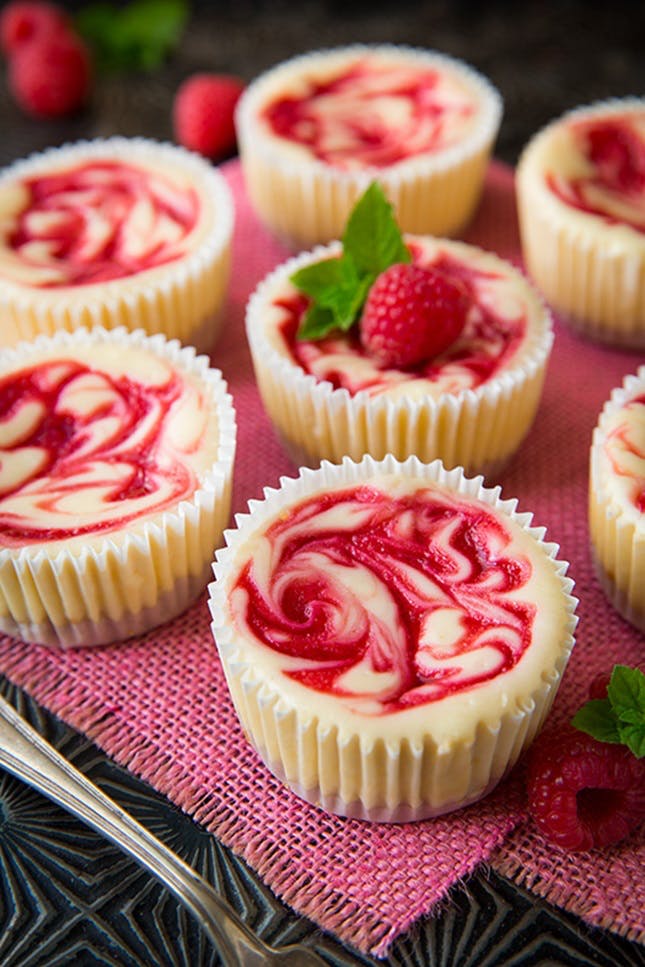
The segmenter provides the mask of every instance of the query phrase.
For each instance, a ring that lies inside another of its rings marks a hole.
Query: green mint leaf
[[[298,339],[305,340],[315,340],[323,338],[333,331],[338,330],[345,332],[351,328],[363,304],[373,280],[369,277],[364,277],[353,284],[340,285],[335,288],[327,290],[325,294],[325,301],[314,302],[307,311],[297,334]]]
[[[99,68],[103,70],[110,67],[110,59],[109,48],[111,44],[111,38],[114,31],[114,9],[110,3],[98,2],[82,9],[76,17],[76,27],[80,35],[93,49],[94,56]]]
[[[359,279],[353,284],[347,284],[337,288],[326,305],[332,311],[337,328],[344,332],[349,330],[359,314],[373,281],[373,276],[365,276]]]
[[[291,282],[299,289],[316,301],[324,303],[330,291],[339,285],[342,285],[346,277],[346,268],[342,265],[343,260],[339,257],[325,260],[305,266],[294,273],[291,277]]]
[[[632,724],[641,726],[645,729],[645,722],[643,718],[643,713],[637,708],[621,708],[617,715],[619,722],[627,724]],[[615,706],[614,709],[616,711]]]
[[[157,66],[175,46],[183,31],[188,13],[187,0],[135,0],[122,10],[122,27],[133,43],[137,45],[141,51],[143,66],[148,67]]]
[[[107,2],[96,2],[82,9],[76,19],[76,25],[79,32],[92,47],[99,68],[105,70],[151,69],[160,65],[179,41],[188,15],[188,0],[134,0],[125,7]]]
[[[639,758],[645,755],[645,675],[640,669],[619,665],[615,665],[608,688],[608,698],[618,722],[618,727],[622,742]]]
[[[631,668],[627,666],[615,665],[608,688],[608,697],[616,714],[619,719],[637,724],[641,723],[645,730],[645,674],[637,668]]]
[[[638,759],[645,755],[645,675],[638,669],[620,665],[615,665],[607,691],[608,695],[607,699],[589,701],[581,708],[571,722],[574,726],[601,741],[625,744]]]
[[[624,725],[621,723],[619,727],[620,731],[621,742],[628,747],[633,754],[638,758],[645,756],[645,729],[642,724]]]
[[[325,307],[320,306],[314,303],[308,309],[303,319],[297,334],[298,339],[307,340],[318,340],[323,338],[336,328],[334,316],[331,310]]]
[[[621,743],[621,738],[618,726],[618,722],[609,699],[593,699],[582,706],[572,719],[572,723],[574,727],[590,735],[600,741],[611,743]]]
[[[298,339],[321,339],[335,328],[347,332],[358,318],[370,288],[379,274],[393,264],[411,262],[411,257],[394,217],[393,210],[380,185],[374,181],[357,202],[349,218],[343,237],[343,251],[341,256],[308,265],[291,275],[291,282],[301,291],[308,295],[312,301],[298,332]]]
[[[348,254],[341,257],[325,260],[304,267],[293,274],[290,279],[296,287],[310,296],[316,308],[329,310],[325,313],[312,313],[310,309],[298,333],[298,339],[324,338],[334,327],[344,332],[350,329],[359,314],[373,280],[373,275],[359,275],[353,260]]]
[[[379,183],[373,182],[356,204],[350,216],[342,239],[344,251],[351,256],[359,272],[376,276],[395,263],[407,263],[411,261],[411,256],[394,216],[393,210]]]

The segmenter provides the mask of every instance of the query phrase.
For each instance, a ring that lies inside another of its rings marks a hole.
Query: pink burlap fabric
[[[210,633],[205,595],[185,616],[142,638],[100,649],[60,652],[0,637],[0,669],[71,725],[88,734],[116,760],[150,782],[242,856],[283,900],[360,950],[383,956],[395,937],[436,908],[452,886],[481,863],[491,862],[595,923],[601,923],[630,936],[638,936],[645,888],[641,839],[634,837],[620,848],[571,859],[546,846],[526,820],[521,766],[489,799],[451,816],[404,826],[373,825],[331,817],[296,798],[268,773],[243,737],[231,705]],[[549,538],[559,542],[577,581],[581,619],[578,643],[552,716],[562,721],[583,698],[591,676],[618,660],[634,665],[642,657],[643,639],[612,612],[593,576],[589,557],[586,517],[587,458],[591,432],[604,399],[643,359],[586,344],[560,327],[541,409],[532,435],[501,479],[506,496],[518,496],[521,510],[534,510],[536,523],[547,525]],[[290,254],[259,226],[246,201],[239,166],[234,161],[223,168],[236,199],[237,217],[232,283],[225,331],[211,358],[225,374],[234,397],[239,424],[234,510],[244,510],[248,501],[296,470],[282,451],[258,400],[243,330],[244,307],[249,294],[266,272]],[[490,169],[483,204],[466,238],[516,260],[519,256],[511,171],[495,164]]]

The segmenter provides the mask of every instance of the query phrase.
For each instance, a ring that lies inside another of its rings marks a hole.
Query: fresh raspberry
[[[18,50],[9,65],[9,86],[19,106],[34,117],[51,118],[69,114],[81,107],[88,97],[91,86],[91,63],[87,49],[81,39],[70,33],[60,33],[36,39]]]
[[[638,759],[626,746],[601,742],[567,724],[564,728],[543,733],[532,748],[528,766],[528,792],[529,810],[535,822],[548,839],[566,849],[578,851],[607,846],[623,839],[638,826],[645,817],[645,759]]]
[[[186,80],[177,91],[173,108],[173,120],[175,139],[183,146],[212,159],[221,157],[233,151],[236,143],[236,135],[234,123],[234,109],[245,86],[239,79],[228,75],[198,74]]]
[[[451,280],[446,274],[433,269],[410,264],[395,264],[379,275],[369,291],[360,322],[360,337],[363,346],[368,353],[386,366],[409,366],[438,355],[454,342],[464,327],[469,305],[468,296],[460,284]]]
[[[600,700],[608,698],[608,688],[611,678],[611,672],[604,673],[600,673],[594,677],[589,687],[589,699]]]
[[[63,10],[54,4],[35,0],[16,0],[7,5],[0,16],[0,47],[7,58],[11,58],[28,43],[39,38],[65,32],[69,29],[69,19]]]

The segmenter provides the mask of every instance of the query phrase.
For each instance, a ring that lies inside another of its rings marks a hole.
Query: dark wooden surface
[[[409,43],[439,50],[466,60],[487,75],[504,95],[505,111],[496,156],[515,164],[522,146],[534,131],[567,108],[609,96],[645,95],[645,2],[578,0],[527,2],[458,0],[367,2],[363,0],[277,0],[237,0],[233,2],[193,3],[189,24],[173,57],[161,68],[149,74],[124,74],[98,77],[92,101],[84,112],[65,121],[46,122],[27,119],[14,104],[7,89],[5,71],[0,82],[0,166],[44,147],[82,138],[120,134],[172,139],[171,106],[179,82],[195,71],[233,72],[248,81],[270,65],[302,51],[356,41]]]

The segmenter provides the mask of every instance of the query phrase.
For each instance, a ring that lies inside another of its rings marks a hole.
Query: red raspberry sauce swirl
[[[400,381],[422,379],[435,383],[445,378],[450,387],[474,389],[489,380],[515,355],[525,336],[527,323],[525,314],[508,320],[498,315],[490,304],[477,297],[478,284],[495,277],[442,253],[431,265],[463,288],[471,304],[466,324],[459,338],[440,355],[404,368],[387,367],[371,356],[360,342],[359,325],[355,325],[347,333],[335,332],[318,341],[298,340],[297,333],[309,303],[304,295],[276,302],[286,313],[280,329],[284,341],[293,359],[305,372],[320,379],[320,360],[328,355],[330,362],[324,368],[324,379],[332,384],[335,389],[345,388],[351,395],[363,390],[374,397],[392,388]],[[351,365],[352,357],[370,362],[369,375],[357,378]],[[411,249],[415,263],[424,264],[423,257],[413,245]],[[339,365],[334,369],[336,359]]]
[[[386,714],[437,701],[479,685],[513,668],[531,643],[535,605],[516,596],[532,575],[532,566],[525,556],[504,554],[511,539],[502,522],[484,506],[426,488],[395,497],[366,485],[307,499],[269,527],[265,534],[270,550],[246,563],[233,592],[243,604],[243,620],[261,642],[290,659],[285,675],[314,690],[346,699],[370,701],[370,714]],[[451,635],[433,635],[433,614],[450,615]],[[357,683],[366,668],[381,679],[364,692]],[[358,669],[358,677],[351,682],[347,674]],[[269,569],[262,563],[270,557]]]
[[[172,447],[162,446],[166,422],[175,402],[180,399],[185,386],[179,375],[170,371],[168,380],[160,385],[146,385],[126,376],[114,377],[74,360],[57,359],[9,374],[0,380],[0,430],[3,434],[3,445],[0,451],[0,546],[14,547],[112,531],[144,515],[159,512],[195,491],[196,481],[193,471],[172,453]],[[93,399],[90,405],[77,405],[81,397]]]
[[[614,472],[617,476],[634,476],[631,462],[625,466],[625,455],[631,456],[645,464],[645,450],[641,444],[643,437],[634,432],[634,427],[625,422],[612,431],[609,435],[605,450]],[[645,477],[636,477],[634,484],[633,502],[640,514],[645,514]],[[637,407],[643,407],[642,423],[645,424],[645,393],[630,400],[625,404],[626,408]]]
[[[319,160],[337,167],[359,166],[381,168],[395,164],[417,155],[444,149],[456,141],[458,137],[450,128],[458,122],[458,129],[472,117],[475,109],[473,101],[463,94],[448,101],[439,89],[441,78],[440,71],[424,68],[377,65],[367,60],[361,60],[331,79],[318,82],[311,80],[306,95],[282,97],[270,103],[263,112],[263,117],[275,135],[304,146]],[[397,120],[388,117],[391,106],[398,101]]]
[[[637,126],[626,117],[582,122],[574,125],[573,131],[579,149],[593,169],[593,174],[570,179],[562,178],[551,173],[547,174],[547,183],[550,189],[561,201],[581,211],[601,217],[610,224],[627,224],[638,232],[645,233],[645,142]],[[645,111],[640,122],[645,130]]]
[[[176,260],[186,254],[185,240],[196,224],[198,217],[198,199],[193,189],[180,188],[158,172],[147,171],[123,162],[95,160],[58,173],[33,177],[22,182],[29,194],[28,204],[19,214],[6,243],[24,262],[40,269],[50,267],[58,274],[57,280],[37,284],[42,287],[73,286],[104,282],[129,276]]]

